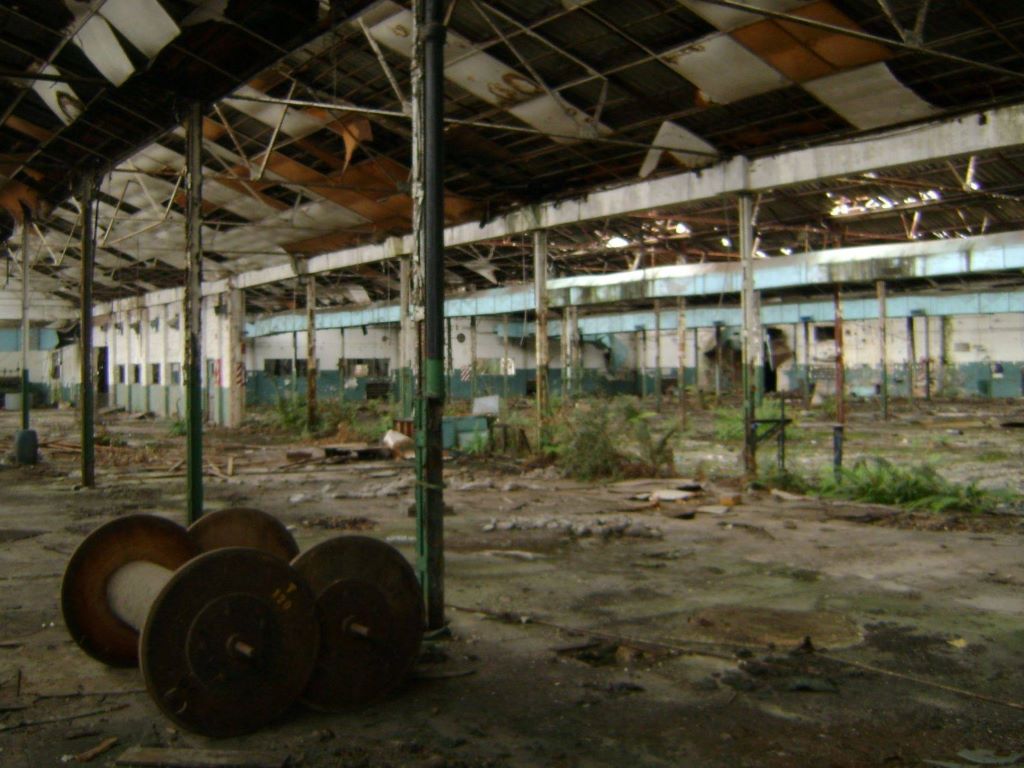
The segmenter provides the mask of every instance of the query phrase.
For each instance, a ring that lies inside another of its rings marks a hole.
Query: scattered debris
[[[116,735],[105,739],[92,748],[71,756],[73,761],[79,763],[84,763],[89,762],[112,749],[118,742]],[[70,762],[65,760],[62,757],[62,762]]]
[[[719,505],[727,507],[734,507],[742,503],[742,498],[741,494],[722,494],[719,498]]]
[[[590,683],[583,683],[582,687],[588,689],[602,692],[610,694],[614,696],[621,695],[626,695],[645,691],[644,687],[638,684],[627,681],[621,681],[604,684]]]
[[[329,530],[339,530],[362,531],[375,529],[378,523],[370,518],[359,516],[316,516],[301,519],[301,526],[308,528],[315,528]]]
[[[125,766],[150,766],[160,768],[284,768],[291,759],[287,754],[220,750],[173,748],[133,747],[127,750],[116,760],[115,764]]]
[[[386,432],[381,441],[384,446],[393,452],[400,452],[411,449],[414,444],[413,439],[407,435],[392,429]]]
[[[597,536],[605,539],[619,537],[661,539],[664,534],[659,528],[627,519],[606,519],[600,518],[587,522],[575,522],[564,519],[538,518],[513,518],[505,520],[492,519],[481,528],[484,532],[528,530],[546,530],[559,531],[578,538]]]

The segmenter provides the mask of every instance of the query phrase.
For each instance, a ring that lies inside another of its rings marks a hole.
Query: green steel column
[[[23,221],[21,259],[21,275],[22,279],[21,290],[22,305],[21,310],[21,430],[28,430],[30,426],[30,385],[29,362],[30,334],[29,282],[30,278],[29,237],[29,230],[31,226],[32,217],[30,212],[27,208],[23,208]]]
[[[888,421],[890,417],[888,383],[889,385],[888,368],[887,331],[887,287],[885,281],[876,281],[879,323],[879,346],[881,371],[880,376],[880,395],[883,421]]]
[[[96,180],[93,176],[85,176],[80,187],[81,219],[80,310],[80,336],[79,340],[81,385],[79,399],[81,430],[81,466],[82,484],[86,487],[95,487],[95,435],[94,431],[95,397],[92,331],[93,288],[96,236],[95,194]]]
[[[188,519],[191,524],[203,515],[203,459],[202,440],[203,424],[202,369],[202,300],[201,291],[202,269],[201,207],[202,201],[202,107],[197,103],[190,106],[186,127],[187,140],[186,211],[186,229],[187,251],[184,320],[184,359],[186,434],[186,482]]]
[[[418,45],[416,54],[422,59],[423,96],[415,110],[419,118],[416,133],[422,140],[423,199],[421,249],[424,303],[424,355],[420,378],[420,396],[417,417],[417,480],[416,493],[418,570],[424,594],[428,629],[441,629],[444,625],[444,565],[442,424],[445,393],[444,376],[444,247],[443,124],[444,74],[443,51],[445,43],[444,4],[442,0],[426,0],[415,3]]]

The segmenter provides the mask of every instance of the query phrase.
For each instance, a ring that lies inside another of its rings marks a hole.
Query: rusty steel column
[[[655,411],[660,412],[662,408],[662,365],[661,342],[662,331],[661,322],[661,305],[660,301],[655,301],[654,305],[655,323],[655,379],[654,383],[655,389]]]
[[[316,313],[316,281],[314,275],[307,275],[306,280],[307,360],[307,431],[311,432],[315,431],[318,419],[317,382],[318,367],[317,362]]]
[[[545,424],[549,409],[548,392],[548,373],[549,361],[547,275],[548,249],[547,233],[543,230],[534,231],[533,245],[534,265],[534,280],[536,323],[536,444],[538,452],[542,448]]]
[[[742,317],[741,338],[741,372],[744,424],[743,468],[745,473],[751,477],[757,475],[756,458],[755,425],[756,403],[755,366],[756,323],[755,316],[757,311],[754,290],[753,257],[753,200],[749,194],[740,194],[738,207],[739,245],[742,270],[741,306]]]
[[[840,290],[837,286],[834,293],[834,306],[835,322],[834,327],[836,366],[835,374],[836,419],[839,424],[846,424],[845,381],[843,318]]]
[[[185,409],[186,421],[186,484],[188,521],[193,523],[203,515],[203,460],[202,437],[203,430],[202,375],[202,297],[201,293],[202,267],[202,108],[199,103],[190,106],[186,127],[186,159],[187,163],[186,186],[186,231],[187,249],[184,322],[184,374],[186,393]]]
[[[906,319],[907,345],[907,371],[906,376],[908,384],[908,403],[913,406],[915,399],[916,359],[916,345],[914,316],[908,315]]]
[[[677,327],[677,386],[679,401],[679,413],[681,424],[685,427],[687,419],[687,409],[685,379],[687,348],[686,337],[687,331],[686,298],[680,298],[678,302]]]
[[[886,282],[881,280],[876,283],[878,302],[880,362],[881,366],[880,379],[880,392],[882,417],[885,422],[890,419],[888,383],[889,385],[888,368],[887,330],[887,287]]]

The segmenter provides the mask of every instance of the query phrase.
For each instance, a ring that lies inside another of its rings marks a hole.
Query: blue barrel
[[[14,449],[15,460],[19,464],[35,464],[38,459],[38,437],[36,431],[32,430],[20,430],[15,434]]]

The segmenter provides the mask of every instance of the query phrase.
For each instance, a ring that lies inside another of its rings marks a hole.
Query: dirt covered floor
[[[67,637],[58,607],[59,582],[68,556],[86,532],[118,515],[145,512],[184,522],[183,438],[170,435],[170,423],[106,414],[98,489],[77,487],[74,414],[56,410],[34,414],[45,461],[34,468],[0,468],[0,767],[21,768],[60,765],[115,737],[116,743],[89,763],[112,766],[125,749],[139,745],[251,750],[285,754],[294,766],[925,766],[1024,765],[1024,518],[1012,502],[988,515],[901,511],[869,504],[831,501],[740,485],[737,443],[715,439],[715,415],[697,411],[675,445],[677,478],[579,483],[563,478],[556,469],[507,458],[453,457],[447,464],[446,563],[451,638],[428,641],[413,680],[388,700],[362,711],[333,716],[298,710],[257,735],[214,742],[170,727],[145,694],[138,670],[109,670],[86,656]],[[271,511],[291,527],[302,549],[331,536],[355,530],[390,541],[413,557],[412,464],[398,459],[332,464],[321,461],[323,440],[301,442],[255,429],[207,434],[207,508],[245,504]],[[1021,490],[1022,430],[1000,426],[1017,418],[1013,405],[959,403],[936,406],[884,425],[868,410],[854,410],[848,432],[847,461],[876,454],[897,462],[932,461],[947,477]],[[817,473],[831,461],[831,429],[804,417],[789,447],[789,466]],[[18,415],[0,412],[0,443],[10,446]]]

